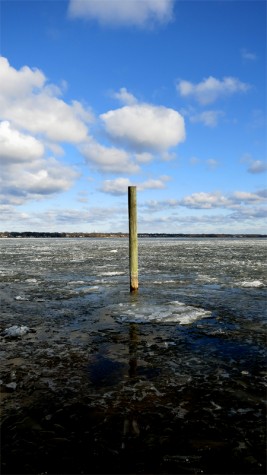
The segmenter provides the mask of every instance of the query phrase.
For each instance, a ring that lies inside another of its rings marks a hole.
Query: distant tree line
[[[56,232],[36,232],[26,231],[24,232],[0,232],[0,237],[3,238],[7,237],[10,238],[82,238],[111,237],[125,237],[129,234],[119,233],[78,233]]]
[[[57,232],[38,232],[27,231],[23,232],[0,232],[0,238],[127,238],[129,233],[124,233],[120,232],[118,233],[79,233]],[[207,234],[203,233],[199,234],[181,233],[173,234],[175,233],[139,233],[138,236],[140,238],[266,238],[267,235],[263,234],[233,234],[211,233]]]

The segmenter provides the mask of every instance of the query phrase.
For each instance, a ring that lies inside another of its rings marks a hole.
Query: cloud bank
[[[129,185],[130,186],[136,185],[138,191],[142,191],[150,189],[162,189],[166,188],[166,184],[171,178],[167,176],[163,176],[158,179],[150,179],[140,183],[133,183],[127,178],[119,178],[112,180],[105,180],[101,188],[102,192],[117,196],[124,195],[127,193]]]
[[[76,100],[69,105],[60,98],[61,92],[58,87],[48,83],[44,73],[37,69],[31,69],[27,65],[18,70],[11,66],[6,58],[0,56],[0,152],[1,174],[1,199],[2,203],[21,204],[31,199],[38,200],[57,193],[68,190],[79,175],[75,168],[66,165],[50,154],[51,150],[61,155],[63,151],[60,142],[67,142],[77,144],[87,138],[88,130],[87,124],[92,121],[92,113]]]
[[[25,66],[18,70],[9,65],[8,59],[0,56],[0,116],[11,122],[18,129],[26,130],[33,134],[41,134],[45,138],[57,142],[63,141],[74,143],[78,143],[86,138],[88,131],[86,124],[92,121],[93,117],[91,111],[85,109],[79,102],[74,101],[69,105],[60,98],[61,91],[58,87],[48,83],[43,73],[37,69],[31,69]]]
[[[208,210],[219,208],[227,210],[240,210],[244,205],[249,207],[252,205],[263,205],[267,203],[267,188],[254,193],[242,191],[237,191],[227,195],[222,194],[220,191],[212,192],[197,192],[178,200],[170,200],[161,202],[157,201],[148,202],[146,205],[149,209],[153,209],[155,211],[160,211],[165,208],[183,207],[185,208],[197,210],[199,209]]]
[[[6,58],[0,56],[0,158],[2,169],[2,185],[3,193],[1,197],[3,203],[22,204],[29,200],[37,200],[68,190],[79,176],[75,167],[64,164],[64,144],[68,143],[75,146],[91,169],[106,174],[139,174],[143,165],[152,162],[155,158],[164,160],[170,156],[170,149],[178,145],[185,139],[185,127],[183,117],[173,109],[138,101],[132,93],[123,88],[113,94],[114,98],[122,103],[122,107],[108,111],[96,119],[91,110],[78,101],[66,102],[63,98],[64,90],[49,82],[42,71],[26,66],[16,69],[10,65]],[[107,182],[102,186],[102,191],[120,194],[122,181],[111,181],[108,186]],[[165,186],[160,178],[143,184],[143,188],[159,188]],[[90,133],[89,128],[93,121],[98,122],[98,130],[100,130],[100,141]],[[104,134],[105,143],[101,143]],[[118,187],[116,192],[114,186]]]
[[[124,195],[129,185],[136,184],[139,191],[166,189],[170,176],[152,177],[144,180],[139,176],[132,180],[128,176],[142,173],[141,167],[151,163],[155,160],[171,158],[174,149],[185,140],[185,126],[183,116],[173,109],[140,101],[124,87],[112,96],[121,103],[119,107],[103,113],[97,118],[88,107],[77,101],[66,102],[63,98],[64,89],[50,83],[42,71],[25,66],[17,70],[10,65],[6,58],[0,57],[0,153],[1,171],[0,184],[1,188],[2,216],[7,216],[14,225],[25,223],[35,226],[44,219],[44,229],[49,222],[63,227],[67,224],[84,222],[86,217],[96,223],[104,222],[103,216],[107,217],[107,210],[101,207],[88,210],[49,210],[40,215],[12,212],[13,206],[22,205],[31,200],[39,201],[70,189],[80,176],[75,166],[64,163],[64,143],[72,144],[80,153],[89,167],[103,174],[120,174],[124,176],[105,180],[98,187],[98,191],[117,197]],[[152,202],[141,205],[146,217],[146,226],[152,225],[154,213],[157,227],[161,224],[157,214],[164,211],[166,215],[161,222],[174,231],[175,221],[192,225],[198,221],[193,216],[183,217],[178,214],[184,209],[206,213],[216,210],[227,215],[228,222],[232,221],[244,222],[262,218],[265,213],[264,205],[267,199],[266,189],[252,193],[245,191],[236,191],[226,195],[220,192],[197,192],[179,199]],[[224,96],[247,91],[249,86],[233,78],[225,78],[221,81],[214,79],[197,84],[179,82],[183,97],[193,97],[201,104],[212,102]],[[191,110],[190,120],[212,127],[216,126],[222,111],[209,110],[197,114]],[[258,174],[266,171],[266,164],[261,160],[253,160],[249,156],[246,160],[249,174]],[[121,209],[110,208],[113,230],[125,225]],[[208,167],[215,170],[218,164],[216,159],[205,160]],[[95,137],[90,129],[93,121],[97,122]],[[211,223],[219,222],[219,214],[209,218]],[[203,215],[203,219],[198,217],[199,222],[207,223],[208,217]],[[139,222],[145,222],[142,213]]]

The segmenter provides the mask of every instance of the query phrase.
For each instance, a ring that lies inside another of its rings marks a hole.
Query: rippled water
[[[3,297],[1,330],[3,339],[2,354],[5,360],[3,381],[7,388],[7,408],[25,403],[31,389],[36,397],[36,380],[54,394],[60,394],[62,404],[66,403],[67,391],[80,402],[79,386],[90,401],[90,406],[105,415],[91,441],[92,449],[95,473],[103,473],[97,468],[102,455],[97,440],[102,440],[115,451],[112,456],[113,473],[139,472],[176,473],[264,473],[264,465],[266,373],[266,241],[262,239],[152,239],[139,239],[139,292],[129,293],[128,241],[124,239],[1,239],[0,289]],[[122,458],[134,441],[137,461],[121,462]],[[18,339],[8,339],[7,329],[15,325],[23,331]],[[67,439],[80,446],[88,436],[86,430],[79,441],[68,434]],[[86,474],[86,460],[75,464]],[[15,367],[17,380],[10,376]],[[35,470],[44,471],[36,463]],[[129,422],[131,413],[135,417]]]

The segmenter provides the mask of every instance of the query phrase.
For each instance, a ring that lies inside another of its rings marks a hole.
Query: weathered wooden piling
[[[128,186],[128,203],[129,225],[129,257],[130,279],[130,291],[133,292],[138,290],[138,249],[137,226],[137,205],[136,190],[136,186]]]

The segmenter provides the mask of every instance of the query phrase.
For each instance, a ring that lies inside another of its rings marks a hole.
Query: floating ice
[[[85,294],[99,290],[99,286],[95,285],[95,286],[86,287],[86,286],[83,287],[79,287],[75,289],[77,292],[81,292],[81,293]]]
[[[109,272],[102,272],[101,275],[105,276],[109,276],[124,275],[125,273],[126,272],[116,271],[111,271]]]
[[[75,281],[70,281],[69,280],[68,285],[78,285],[83,284],[86,282],[83,280],[79,280]]]
[[[8,328],[4,330],[4,333],[6,336],[15,337],[21,336],[26,334],[30,332],[31,331],[29,327],[25,326],[19,326],[15,325],[13,326]]]
[[[264,285],[264,283],[262,281],[258,280],[255,280],[251,281],[246,281],[240,282],[240,285],[243,287],[263,287]]]
[[[7,384],[6,383],[6,388],[13,390],[16,390],[17,384],[16,382],[12,382]]]
[[[172,279],[168,280],[159,280],[153,281],[153,284],[161,285],[163,284],[176,283],[176,281]]]
[[[113,315],[116,320],[120,322],[143,323],[147,322],[156,323],[178,323],[182,325],[186,325],[190,324],[196,320],[209,317],[211,316],[211,312],[204,309],[186,305],[178,301],[173,301],[164,305],[152,306],[151,305],[143,306],[134,305],[130,306],[126,304],[119,304],[116,309],[114,309]]]

